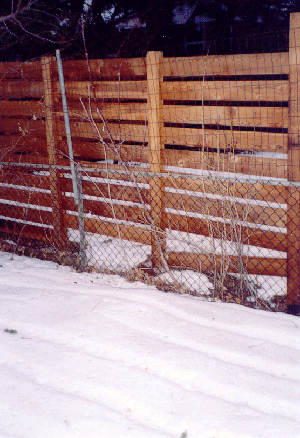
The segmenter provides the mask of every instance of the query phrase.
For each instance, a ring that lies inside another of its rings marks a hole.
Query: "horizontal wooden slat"
[[[132,186],[121,185],[117,180],[111,179],[110,178],[109,183],[107,183],[100,181],[87,180],[88,176],[85,175],[82,182],[83,190],[83,195],[99,197],[116,200],[126,201],[140,203],[148,203],[149,199],[149,190],[143,188]],[[62,185],[65,192],[73,192],[73,188],[71,179],[65,177],[62,181]],[[0,197],[1,195],[1,188],[0,190]]]
[[[73,149],[73,153],[75,160],[104,160],[105,156],[102,144],[95,142],[86,140],[82,142],[81,140],[73,140],[72,143]],[[67,142],[66,140],[61,140],[57,142],[57,149],[61,155],[62,155],[67,159],[69,156],[69,152]]]
[[[142,224],[147,224],[148,220],[148,213],[146,209],[138,206],[125,205],[117,204],[116,203],[112,204],[108,198],[107,202],[103,202],[84,199],[84,209],[85,213],[89,213],[98,216],[115,219],[124,220],[130,221]],[[69,197],[63,197],[63,206],[64,210],[78,211],[78,207],[74,203],[73,199]]]
[[[25,148],[20,147],[10,153],[6,151],[2,154],[1,148],[0,151],[0,155],[2,160],[3,158],[3,161],[14,163],[24,163],[39,164],[43,164],[46,162],[48,162],[48,158],[45,151],[28,150],[28,148],[24,147]]]
[[[281,204],[286,204],[287,191],[287,187],[281,185],[275,186],[267,184],[246,182],[244,183],[226,180],[218,179],[217,175],[213,176],[211,180],[199,177],[199,179],[192,179],[187,177],[175,178],[169,175],[165,179],[165,187],[170,189],[183,190],[190,192],[202,192],[211,194],[215,193],[227,196],[238,197],[261,200],[268,202],[275,202]]]
[[[214,130],[205,130],[188,128],[164,127],[163,142],[170,145],[181,145],[201,147],[204,141],[205,147],[234,149],[238,150],[279,152],[284,153],[287,151],[287,134],[276,133]],[[148,142],[148,137],[147,126],[141,125],[128,124],[108,123],[107,126],[114,140],[119,141],[131,141]],[[91,123],[87,122],[77,122],[71,121],[71,129],[73,137],[77,137],[93,139],[99,139],[99,134],[106,140],[109,140],[109,134],[102,124],[98,122],[99,133]],[[64,125],[61,121],[60,126],[61,135],[64,135]]]
[[[149,201],[149,194],[147,190],[142,189],[138,189],[134,187],[126,187],[118,185],[113,185],[113,180],[111,180],[111,184],[95,183],[84,182],[83,185],[84,194],[91,196],[103,197],[109,199],[147,204]]]
[[[52,239],[53,231],[52,229],[46,228],[40,226],[36,226],[19,223],[9,220],[6,221],[0,218],[0,231],[4,233],[13,234],[13,235],[22,236],[22,238],[30,238],[42,241],[48,244],[52,244]]]
[[[0,186],[0,205],[2,200],[6,200],[15,201],[27,204],[31,204],[43,206],[51,207],[52,203],[51,202],[50,194],[46,193],[41,193],[34,191],[26,190],[22,190],[10,187],[6,187]]]
[[[227,241],[236,241],[238,235],[241,240],[241,243],[279,251],[286,251],[287,246],[286,239],[286,234],[279,232],[262,230],[258,228],[251,228],[246,225],[242,225],[240,224],[235,227],[229,224],[225,224],[217,220],[211,221],[204,219],[197,218],[171,213],[167,213],[167,227],[171,229],[191,234],[196,234],[220,239],[224,240],[225,235]],[[186,238],[193,244],[192,235]]]
[[[219,255],[213,255],[196,253],[176,252],[170,252],[168,259],[168,264],[173,266],[204,271],[214,271],[221,268],[223,257]],[[267,258],[243,257],[242,260],[248,274],[261,275],[282,276],[286,276],[286,259]],[[238,267],[239,260],[237,256],[231,256],[227,258],[231,261],[228,272],[240,272],[240,267]]]
[[[24,221],[28,221],[42,224],[47,225],[53,225],[52,215],[52,211],[46,211],[30,208],[12,205],[5,205],[0,203],[0,215],[9,218],[19,219]]]
[[[67,81],[65,84],[67,98],[88,98],[92,99],[96,98],[99,99],[101,104],[101,99],[147,99],[147,81],[95,81],[91,83],[90,81]],[[60,93],[59,85],[56,81],[56,92]]]
[[[253,127],[284,128],[288,128],[288,108],[268,107],[251,107],[217,106],[204,106],[172,105],[163,105],[163,116],[164,122],[198,124],[209,124],[225,126],[233,126],[237,127],[242,126]]]
[[[127,124],[111,123],[107,123],[105,126],[101,123],[97,123],[98,132],[94,125],[88,122],[78,122],[71,120],[71,130],[73,137],[91,139],[98,139],[102,137],[106,140],[110,141],[110,135],[116,141],[135,141],[142,142],[147,141],[148,134],[147,133],[147,126],[143,125]],[[61,135],[65,135],[65,131],[64,122],[61,120],[58,124]]]
[[[0,136],[0,151],[1,161],[7,161],[7,156],[9,155],[16,158],[17,162],[21,154],[24,154],[34,156],[47,156],[47,150],[46,141],[38,137],[27,136],[23,136],[18,134],[8,135]]]
[[[32,80],[28,81],[20,79],[22,80],[10,80],[0,81],[0,98],[2,99],[13,98],[17,99],[24,98],[42,98],[44,92],[43,83],[40,81],[36,81]]]
[[[178,58],[162,58],[162,67],[163,75],[167,77],[172,77],[176,76],[180,77],[195,76],[219,75],[223,76],[234,75],[260,75],[289,74],[289,62],[288,53],[281,53],[257,54],[247,54],[227,55],[217,56],[213,55],[209,56],[201,56]]]
[[[192,213],[209,216],[213,216],[228,219],[239,222],[251,222],[268,226],[282,227],[286,227],[286,211],[281,208],[257,205],[254,200],[243,203],[238,202],[239,198],[221,199],[214,199],[202,197],[188,196],[176,193],[166,193],[165,195],[165,207],[186,212],[187,214]]]
[[[29,154],[9,154],[5,155],[5,161],[13,163],[17,163],[40,164],[48,164],[49,162],[49,158],[43,155],[39,155],[32,153]]]
[[[107,179],[108,178],[112,180],[112,184],[114,184],[114,180],[121,180],[125,182],[145,184],[149,183],[149,177],[147,173],[147,169],[136,166],[129,166],[130,169],[132,169],[132,172],[125,171],[124,166],[115,164],[104,163],[98,162],[100,163],[84,163],[84,166],[90,169],[96,169],[93,171],[90,170],[87,172],[88,178],[103,178]],[[71,174],[65,171],[64,174]],[[85,171],[83,176],[85,179]]]
[[[151,236],[150,231],[142,227],[124,224],[118,224],[98,219],[85,218],[85,231],[88,232],[105,235],[115,238],[120,238],[126,240],[137,242],[147,245],[151,245]],[[74,228],[78,229],[78,220],[76,217],[69,215],[65,215],[65,220],[68,228]]]
[[[126,162],[139,162],[144,163],[148,162],[148,150],[147,146],[141,145],[130,145],[118,144],[112,145],[107,141],[105,148],[101,143],[93,142],[88,142],[88,140],[78,141],[73,141],[73,152],[76,159],[86,160],[90,159],[103,160],[107,159],[118,160],[122,160]],[[58,141],[57,150],[61,151],[68,156],[68,150],[66,141]]]
[[[0,80],[13,79],[31,79],[38,80],[42,78],[42,74],[41,63],[38,61],[32,61],[30,62],[6,62],[0,63]]]
[[[103,119],[126,120],[133,120],[146,121],[146,103],[138,102],[132,103],[114,102],[116,103],[100,102],[98,104],[92,103],[90,104],[86,102],[81,105],[80,101],[75,102],[70,100],[68,103],[70,117],[74,118],[78,118],[84,120],[89,120],[102,121]],[[58,114],[61,116],[64,114],[60,111]]]
[[[146,76],[146,65],[145,58],[117,58],[115,59],[89,59],[88,64],[86,60],[78,60],[76,61],[72,60],[63,62],[63,67],[65,79],[66,81],[71,80],[90,80],[90,72],[94,82],[101,78],[121,79],[132,78],[136,76]],[[53,73],[56,75],[58,76],[56,72]]]
[[[41,170],[32,168],[31,171],[26,168],[27,172],[21,172],[19,168],[20,167],[8,166],[0,173],[0,184],[14,184],[20,186],[29,187],[27,188],[34,187],[40,189],[44,189],[49,190],[50,186],[49,185],[50,183],[49,176],[45,174],[45,170],[41,169]],[[0,186],[0,189],[4,186]]]
[[[240,101],[260,101],[277,102],[288,101],[289,85],[288,81],[273,80],[267,81],[262,80],[260,81],[181,81],[168,81],[162,83],[162,97],[164,100],[209,101],[231,101],[235,102]]]
[[[44,105],[42,101],[33,101],[29,100],[25,101],[19,100],[21,101],[5,101],[1,100],[0,103],[0,116],[10,117],[14,116],[22,116],[22,117],[26,116],[30,117],[34,120],[45,116],[45,109]]]
[[[11,118],[0,117],[0,132],[7,134],[19,134],[20,138],[28,136],[45,136],[45,123],[41,120],[35,120],[31,118],[27,119]]]
[[[275,152],[287,153],[287,147],[288,135],[283,133],[256,132],[250,131],[216,130],[169,127],[164,128],[165,134],[164,143],[171,145],[202,146],[213,148],[226,148],[238,150]]]
[[[164,163],[167,166],[173,166],[177,168],[180,173],[179,167],[212,171],[237,173],[256,176],[262,176],[270,178],[287,178],[287,160],[274,158],[242,155],[220,154],[220,156],[216,153],[204,153],[205,160],[203,161],[200,152],[170,150],[163,151]]]

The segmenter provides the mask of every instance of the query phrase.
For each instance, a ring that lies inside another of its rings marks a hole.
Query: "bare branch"
[[[29,0],[27,4],[24,6],[22,6],[22,0],[18,0],[15,10],[13,10],[13,1],[12,4],[12,9],[10,14],[0,17],[0,23],[5,23],[8,21],[15,20],[17,16],[26,12],[31,9],[31,7],[38,1],[36,0]]]

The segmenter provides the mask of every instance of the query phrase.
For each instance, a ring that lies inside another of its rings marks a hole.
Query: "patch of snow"
[[[137,283],[129,283],[121,277],[73,272],[67,267],[59,267],[54,263],[0,253],[0,344],[1,348],[0,371],[0,437],[21,438],[45,437],[92,438],[179,438],[185,434],[189,438],[300,438],[300,319],[294,316],[251,309],[234,304],[209,302],[197,297],[160,292],[155,287]]]
[[[143,262],[145,262],[151,253],[151,247],[148,245],[144,245],[139,243],[106,236],[87,232],[85,233],[86,245],[86,253],[88,265],[93,266],[97,268],[117,270],[123,271],[128,270],[138,265]],[[74,242],[79,242],[80,239],[79,230],[68,229],[69,239]]]
[[[175,281],[179,283],[184,287],[185,287],[191,291],[197,292],[201,294],[209,296],[213,288],[213,284],[209,280],[206,275],[190,270],[171,270],[170,272],[166,272],[158,276],[160,279],[165,280],[171,283]]]

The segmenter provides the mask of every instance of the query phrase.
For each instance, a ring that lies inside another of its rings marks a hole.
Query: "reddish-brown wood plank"
[[[262,157],[254,155],[234,155],[230,154],[204,153],[204,159],[202,159],[201,152],[170,150],[164,150],[164,161],[166,166],[174,166],[177,172],[180,172],[180,168],[187,168],[203,170],[207,170],[213,172],[224,172],[237,173],[256,176],[262,176],[270,178],[282,178],[286,179],[287,175],[287,160],[285,159]]]
[[[167,213],[167,227],[173,230],[185,232],[190,234],[201,235],[214,238],[223,239],[226,235],[226,240],[231,241],[235,241],[238,235],[243,244],[256,246],[285,252],[287,247],[286,238],[286,234],[279,232],[262,230],[258,228],[251,228],[244,224],[236,224],[236,226],[224,223],[217,220],[208,220],[172,213]],[[192,242],[193,236],[189,236]],[[185,239],[189,239],[187,235]]]
[[[147,126],[143,124],[134,124],[108,123],[104,125],[103,123],[95,123],[76,121],[71,120],[70,126],[73,137],[85,139],[90,139],[110,142],[111,138],[117,142],[121,141],[131,142],[129,141],[146,142],[148,138]],[[64,135],[64,124],[61,120],[58,125],[60,135]]]
[[[215,193],[220,195],[241,198],[262,200],[268,202],[275,202],[281,204],[286,204],[288,188],[282,185],[275,186],[261,182],[245,182],[245,183],[223,179],[217,177],[212,175],[212,179],[199,176],[198,180],[187,177],[175,177],[170,174],[165,178],[165,186],[171,190],[180,190],[187,191],[187,193],[192,194],[191,192],[198,192],[210,194],[214,194]]]
[[[101,122],[104,120],[134,120],[146,122],[146,103],[140,102],[116,102],[94,103],[90,104],[86,102],[80,102],[72,100],[68,102],[69,112],[70,117],[74,120],[77,118],[84,121],[93,121]],[[58,112],[58,116],[63,116],[63,112]]]
[[[145,58],[116,58],[114,59],[89,59],[89,61],[83,60],[72,60],[63,62],[64,75],[66,81],[70,80],[74,81],[75,80],[81,81],[85,80],[90,81],[90,73],[94,82],[102,78],[124,80],[135,77],[146,76],[146,67]]]
[[[29,61],[27,62],[4,62],[0,63],[0,80],[4,81],[8,79],[24,79],[28,80],[30,79],[37,80],[41,80],[42,76],[42,72],[41,65],[39,61]]]
[[[22,169],[17,166],[6,166],[0,173],[0,178],[1,188],[4,184],[22,186],[22,187],[30,189],[30,187],[49,190],[50,188],[50,183],[49,176],[48,172],[43,169],[28,168]]]
[[[18,116],[23,117],[29,117],[35,120],[45,116],[45,108],[43,102],[38,100],[26,100],[14,101],[0,100],[0,116],[9,117],[14,117]]]
[[[231,150],[237,150],[258,151],[287,153],[288,134],[284,133],[278,133],[251,131],[225,130],[190,128],[167,127],[164,128],[165,134],[164,143],[171,145],[184,145],[194,147],[223,148]]]
[[[38,205],[43,206],[51,207],[51,202],[50,193],[42,193],[35,191],[26,190],[26,188],[23,190],[11,187],[6,187],[0,186],[0,204],[2,200],[6,200],[15,201],[21,203]]]
[[[38,137],[45,137],[45,123],[41,120],[35,120],[32,118],[23,119],[21,118],[12,118],[0,117],[0,132],[4,134],[18,134],[20,139],[23,137],[31,136],[33,137],[37,136]]]
[[[134,185],[128,186],[120,184],[123,181],[119,180],[110,179],[109,183],[104,181],[93,181],[93,178],[89,179],[88,175],[84,175],[84,178],[82,182],[83,190],[83,195],[91,196],[101,198],[107,198],[107,203],[111,199],[116,200],[140,203],[149,203],[149,190]],[[73,192],[72,182],[70,178],[65,178],[61,181],[65,192]]]
[[[15,219],[19,219],[19,220],[38,223],[46,225],[52,225],[53,223],[52,211],[45,211],[37,208],[33,208],[29,206],[22,206],[6,204],[2,204],[0,201],[0,215],[7,218]]]
[[[147,83],[144,79],[140,81],[92,81],[94,82],[86,81],[66,81],[65,85],[66,89],[66,94],[68,99],[80,98],[93,100],[98,99],[98,104],[101,104],[102,99],[147,99]],[[59,84],[56,83],[57,93],[59,90]]]
[[[98,234],[105,235],[115,238],[120,238],[126,240],[137,242],[148,245],[152,244],[151,243],[151,232],[147,229],[143,227],[136,226],[124,224],[118,224],[99,219],[85,218],[85,231]],[[65,219],[68,227],[78,229],[78,218],[74,216],[65,214]]]
[[[42,241],[48,244],[52,244],[52,238],[53,230],[51,229],[40,226],[27,225],[10,220],[6,220],[0,219],[0,230],[1,232],[18,236],[22,236],[24,238],[29,238]]]
[[[207,101],[226,101],[239,102],[250,101],[287,102],[289,97],[289,84],[287,80],[277,80],[243,81],[239,80],[235,81],[180,81],[167,81],[162,83],[162,96],[164,100]]]
[[[148,163],[148,149],[146,145],[129,145],[121,143],[117,143],[113,144],[107,141],[104,146],[99,142],[89,141],[85,139],[84,141],[76,140],[72,141],[73,147],[73,152],[75,159],[82,160],[102,160],[109,159],[127,162],[135,162]],[[68,151],[66,141],[58,141],[58,150],[62,152],[66,156],[68,156]]]
[[[199,197],[188,195],[188,196],[176,193],[167,193],[165,195],[165,207],[186,212],[187,213],[193,213],[229,219],[233,221],[251,222],[252,223],[275,227],[286,228],[286,211],[282,208],[263,205],[257,205],[254,200],[249,200],[245,202],[241,199],[237,198],[219,197],[216,195],[215,199],[212,197]]]
[[[16,98],[14,99],[35,98],[43,98],[43,84],[40,80],[36,81],[32,80],[28,81],[21,79],[19,80],[10,80],[0,81],[0,95],[1,99]]]
[[[91,214],[97,216],[116,219],[130,221],[145,225],[151,223],[149,214],[148,209],[142,206],[131,205],[127,204],[123,205],[119,203],[112,203],[108,198],[107,202],[103,202],[96,200],[92,200],[84,199],[84,210],[86,214]],[[74,202],[73,198],[69,197],[64,197],[63,202],[64,210],[77,211],[78,209]]]
[[[284,107],[249,107],[227,106],[200,106],[178,105],[164,105],[163,110],[163,114],[164,122],[171,123],[177,123],[215,125],[234,127],[275,128],[288,128],[288,108]]]
[[[219,75],[223,76],[242,75],[289,74],[289,66],[288,53],[253,54],[247,54],[225,55],[220,56],[215,55],[188,57],[164,58],[162,64],[163,75],[167,77],[207,76],[210,75],[218,76]]]

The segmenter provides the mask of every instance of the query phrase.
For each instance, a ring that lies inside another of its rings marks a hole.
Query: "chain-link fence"
[[[71,265],[77,269],[121,273],[131,280],[142,280],[166,290],[189,293],[209,299],[240,303],[253,307],[277,311],[299,312],[299,286],[300,278],[299,245],[300,167],[298,137],[299,126],[298,101],[298,49],[300,17],[292,14],[289,52],[198,56],[192,57],[164,57],[162,52],[149,52],[145,58],[63,61],[61,70],[55,56],[28,63],[4,63],[0,65],[0,130],[1,134],[0,211],[1,248]]]

